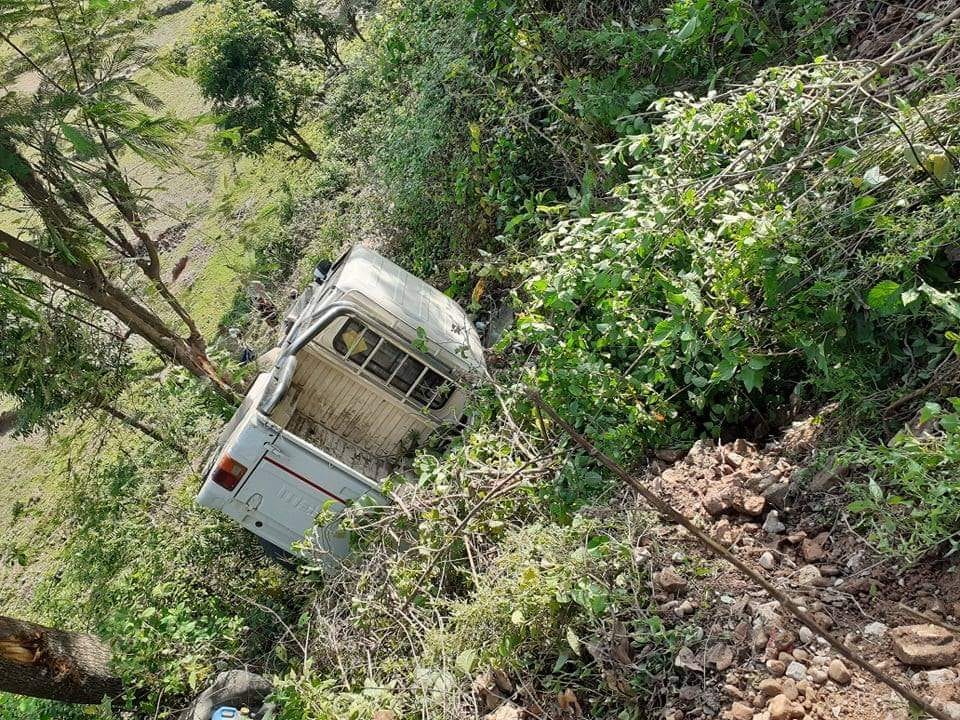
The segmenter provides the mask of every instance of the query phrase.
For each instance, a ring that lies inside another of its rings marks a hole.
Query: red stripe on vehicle
[[[331,498],[343,504],[347,504],[347,501],[331,493],[304,476],[274,460],[264,455],[264,460],[298,479]]]

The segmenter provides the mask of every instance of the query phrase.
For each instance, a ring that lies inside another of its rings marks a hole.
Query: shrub
[[[857,527],[863,531],[869,544],[879,552],[907,565],[915,563],[931,552],[939,550],[950,556],[960,550],[960,480],[960,399],[951,397],[948,409],[933,401],[926,403],[919,416],[919,428],[901,431],[887,444],[872,443],[861,437],[852,439],[846,451],[838,455],[839,460],[856,468],[859,481],[847,485],[853,500],[847,508]]]

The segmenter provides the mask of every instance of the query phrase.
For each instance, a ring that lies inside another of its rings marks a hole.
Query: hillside
[[[76,706],[0,693],[0,719],[175,717],[220,671],[245,667],[271,679],[281,720],[457,718],[568,718],[765,720],[929,717],[879,679],[880,674],[925,698],[936,717],[960,717],[960,588],[955,557],[960,529],[959,330],[960,12],[949,2],[675,0],[671,2],[448,0],[313,3],[296,0],[214,0],[202,3],[80,3],[75,37],[26,0],[0,18],[7,41],[0,151],[23,159],[0,164],[1,230],[40,246],[50,263],[94,272],[175,331],[157,341],[70,284],[23,265],[0,238],[0,614],[98,635],[111,645],[124,693],[99,705]],[[294,570],[270,561],[252,534],[193,501],[208,454],[257,368],[230,349],[227,327],[257,356],[279,337],[251,282],[281,311],[311,282],[313,268],[356,242],[374,248],[459,301],[482,327],[508,319],[505,332],[486,352],[488,375],[468,378],[467,424],[448,442],[427,440],[383,486],[387,504],[355,504],[342,517],[353,552],[332,570],[317,539]],[[804,610],[865,666],[822,638],[754,582],[649,504],[611,468],[616,463]],[[65,48],[94,47],[94,38],[123,74],[91,57],[88,93],[61,88],[85,70]],[[35,166],[62,215],[32,196],[17,162]],[[12,49],[30,47],[52,79],[44,84]],[[141,249],[157,241],[161,279],[152,278]],[[123,232],[142,243],[127,253]]]

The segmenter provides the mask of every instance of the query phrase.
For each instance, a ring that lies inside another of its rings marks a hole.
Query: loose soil
[[[740,440],[724,445],[700,441],[680,460],[665,454],[649,468],[647,481],[675,507],[687,514],[814,614],[835,635],[873,663],[940,704],[947,713],[960,718],[960,657],[947,657],[933,667],[907,666],[893,654],[892,629],[924,622],[903,606],[949,626],[960,624],[960,577],[953,566],[935,557],[903,573],[892,560],[878,556],[850,525],[840,476],[811,468],[819,434],[817,422],[799,422],[777,439],[760,446]],[[697,651],[682,650],[676,661],[682,679],[662,716],[674,720],[717,717],[736,720],[783,720],[795,718],[906,720],[910,716],[904,702],[886,686],[836,658],[827,644],[796,622],[748,580],[719,560],[713,565],[714,573],[698,578],[685,565],[704,551],[679,528],[665,525],[651,544],[651,568],[661,568],[654,584],[662,617],[702,626],[706,638]],[[657,557],[655,547],[671,548],[671,558]]]

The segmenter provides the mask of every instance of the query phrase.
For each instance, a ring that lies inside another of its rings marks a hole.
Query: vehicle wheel
[[[293,554],[258,536],[251,533],[257,540],[261,546],[267,558],[289,570],[296,570],[299,563],[299,558]]]

